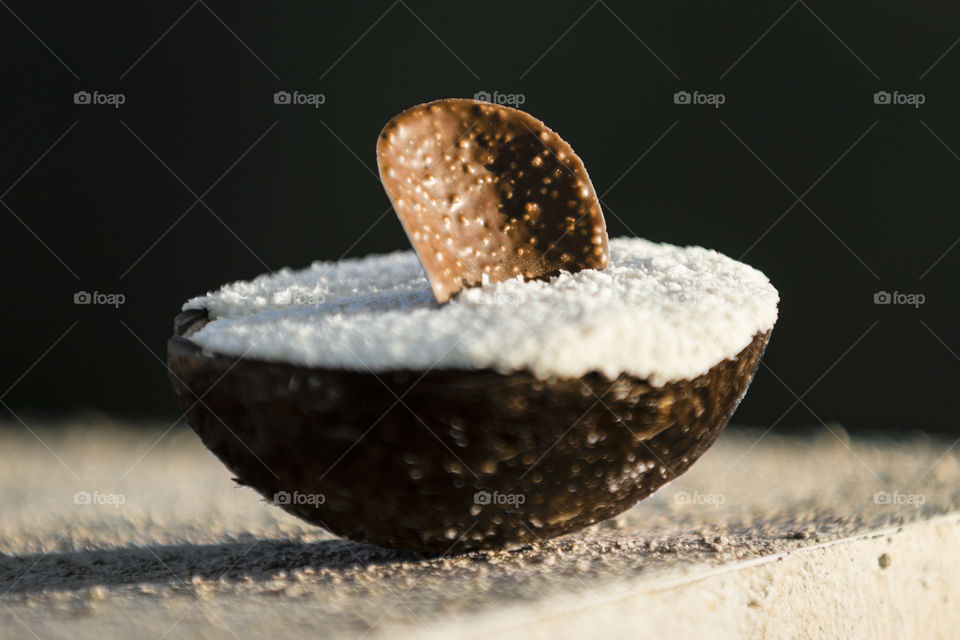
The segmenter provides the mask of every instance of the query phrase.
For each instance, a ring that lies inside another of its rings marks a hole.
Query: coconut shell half
[[[205,353],[189,336],[208,321],[205,310],[181,312],[167,348],[172,383],[187,420],[205,444],[242,483],[294,515],[343,537],[387,547],[435,553],[515,546],[565,534],[619,514],[687,470],[706,451],[726,425],[752,379],[771,332],[758,333],[734,359],[723,360],[698,377],[657,386],[627,374],[612,380],[600,374],[546,381],[524,371],[503,374],[490,369],[368,372],[306,367]]]

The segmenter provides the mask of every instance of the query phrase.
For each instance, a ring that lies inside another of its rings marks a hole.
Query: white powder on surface
[[[609,267],[563,274],[546,281],[510,280],[465,290],[445,305],[437,305],[415,253],[410,251],[332,262],[318,262],[303,270],[286,270],[223,286],[219,291],[189,300],[183,309],[207,308],[212,321],[190,337],[207,352],[308,366],[365,371],[493,368],[501,372],[529,370],[541,378],[580,376],[595,370],[613,379],[623,372],[647,379],[655,385],[696,376],[745,349],[755,334],[771,329],[777,319],[779,295],[762,272],[719,253],[699,247],[680,247],[633,238],[611,239]]]

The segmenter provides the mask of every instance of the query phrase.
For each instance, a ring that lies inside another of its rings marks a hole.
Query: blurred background
[[[178,415],[163,362],[173,317],[186,299],[232,281],[287,266],[409,248],[376,174],[375,139],[383,123],[406,107],[432,99],[482,95],[526,109],[562,135],[582,157],[601,198],[611,234],[711,247],[764,270],[782,294],[781,316],[755,384],[733,421],[785,431],[804,425],[841,424],[850,430],[960,432],[954,398],[960,373],[957,285],[959,250],[960,108],[960,5],[941,1],[916,4],[803,2],[745,3],[507,2],[238,3],[213,0],[158,3],[39,3],[5,0],[0,8],[0,50],[4,55],[0,167],[0,255],[4,276],[3,350],[0,407],[9,421],[90,410],[117,416],[175,419]],[[89,305],[81,292],[100,294]]]

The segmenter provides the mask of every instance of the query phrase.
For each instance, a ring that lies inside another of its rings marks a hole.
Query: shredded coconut
[[[502,373],[527,369],[540,378],[575,377],[597,370],[612,380],[623,372],[647,379],[655,385],[696,376],[745,349],[755,334],[771,329],[777,318],[778,293],[763,273],[712,250],[653,243],[636,237],[611,240],[608,268],[561,274],[546,281],[510,280],[465,290],[445,305],[437,305],[415,253],[408,251],[333,262],[317,262],[304,270],[285,270],[226,285],[221,290],[188,301],[183,309],[207,309],[212,321],[190,337],[207,352],[308,366],[366,371],[494,368]]]

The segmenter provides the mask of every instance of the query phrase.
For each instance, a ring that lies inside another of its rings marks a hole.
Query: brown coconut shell
[[[709,448],[728,422],[751,381],[769,337],[769,331],[756,334],[748,346],[732,359],[721,361],[701,376],[658,386],[625,374],[613,381],[596,372],[577,378],[543,380],[524,370],[505,374],[490,369],[370,372],[308,367],[205,353],[189,336],[208,321],[205,310],[180,313],[167,349],[172,383],[191,428],[241,482],[274,503],[277,495],[323,496],[321,501],[278,503],[288,512],[346,538],[389,547],[433,553],[514,546],[566,534],[621,513],[684,472]]]

